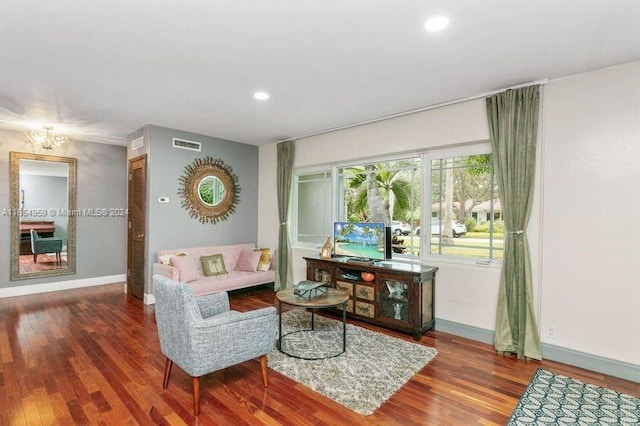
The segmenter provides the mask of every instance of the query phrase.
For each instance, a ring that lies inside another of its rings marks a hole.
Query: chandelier
[[[58,147],[69,140],[66,136],[57,135],[53,133],[53,126],[43,126],[44,132],[25,132],[28,137],[32,143],[42,148],[42,149],[51,150]]]

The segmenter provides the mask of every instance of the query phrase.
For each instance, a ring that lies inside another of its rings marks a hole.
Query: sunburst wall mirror
[[[233,213],[238,202],[240,189],[237,176],[233,173],[231,168],[221,160],[209,156],[197,160],[185,167],[184,173],[180,178],[179,194],[182,198],[182,205],[189,213],[192,218],[196,218],[203,223],[215,223],[227,219],[229,215]]]

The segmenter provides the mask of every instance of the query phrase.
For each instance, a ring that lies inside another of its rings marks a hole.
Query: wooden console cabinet
[[[418,264],[387,261],[368,263],[349,261],[344,258],[321,259],[310,257],[305,257],[307,265],[307,280],[325,282],[336,288],[347,290],[350,295],[347,305],[347,311],[349,316],[385,327],[412,334],[415,340],[419,340],[424,332],[435,327],[434,300],[435,274],[438,268]],[[366,281],[362,278],[363,273],[369,273],[372,281]]]

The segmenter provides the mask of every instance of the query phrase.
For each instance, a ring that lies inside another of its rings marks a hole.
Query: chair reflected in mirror
[[[33,255],[33,262],[37,264],[37,258],[38,254],[42,254],[55,253],[56,262],[59,266],[61,263],[61,256],[63,241],[61,237],[39,237],[37,231],[30,229],[31,239],[31,248]]]

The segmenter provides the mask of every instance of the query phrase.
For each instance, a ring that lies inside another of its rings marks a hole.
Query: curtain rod
[[[368,120],[327,129],[322,130],[315,132],[294,137],[291,137],[279,140],[276,143],[292,140],[296,140],[324,134],[359,126],[373,123],[429,110],[443,107],[491,96],[498,93],[508,90],[512,90],[535,85],[543,85],[548,83],[548,79],[546,78],[540,80],[504,88],[489,92],[464,98],[457,99],[436,104],[396,113]]]

